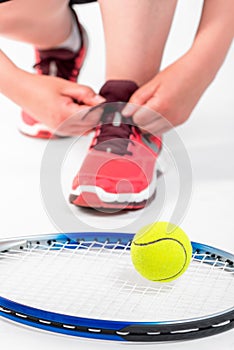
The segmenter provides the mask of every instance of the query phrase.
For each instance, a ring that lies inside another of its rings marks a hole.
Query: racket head
[[[147,281],[138,275],[131,264],[129,251],[134,234],[117,233],[81,232],[56,235],[31,236],[0,241],[0,277],[6,287],[0,287],[0,315],[11,320],[30,326],[59,333],[90,338],[124,341],[160,341],[198,338],[222,332],[233,328],[234,308],[233,292],[234,280],[234,256],[230,253],[192,241],[193,258],[188,271],[179,279],[171,283],[163,284]],[[222,285],[220,292],[215,295],[215,290]],[[210,302],[211,297],[213,305],[206,307]],[[202,302],[204,311],[200,312]],[[48,299],[52,300],[51,304],[47,303]],[[174,304],[174,311],[170,312]],[[23,285],[23,289],[17,289]]]

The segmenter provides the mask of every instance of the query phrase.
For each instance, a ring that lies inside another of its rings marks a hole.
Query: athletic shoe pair
[[[101,122],[96,128],[94,137],[87,155],[80,169],[73,182],[70,198],[70,202],[77,206],[110,209],[137,209],[142,208],[154,197],[156,190],[157,175],[156,168],[158,155],[161,149],[161,138],[150,135],[143,134],[130,118],[124,118],[120,113],[131,96],[138,87],[133,81],[116,81],[107,81],[100,91],[101,95],[106,99],[106,103],[92,109],[92,113],[98,113],[101,117]],[[87,48],[84,30],[81,26],[74,11],[77,25],[82,37],[82,46],[76,54],[68,49],[36,50],[36,69],[38,74],[53,75],[72,81],[76,81],[84,60]],[[40,138],[52,138],[56,137],[50,129],[35,120],[23,111],[21,132],[29,136]]]

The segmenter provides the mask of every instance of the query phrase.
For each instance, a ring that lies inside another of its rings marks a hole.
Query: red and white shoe
[[[144,207],[155,196],[157,184],[157,159],[161,149],[162,145],[161,137],[156,137],[152,135],[143,135],[139,128],[131,123],[131,119],[122,117],[120,112],[124,105],[120,103],[108,103],[103,105],[104,110],[103,114],[105,122],[98,127],[87,155],[78,173],[74,179],[70,196],[70,202],[77,206],[96,208],[115,209],[139,209]]]
[[[39,50],[35,49],[36,63],[33,67],[36,69],[36,73],[40,75],[48,75],[55,76],[71,81],[76,82],[87,52],[88,40],[86,32],[79,22],[75,11],[71,9],[73,13],[75,19],[81,36],[81,47],[78,52],[74,52],[70,50],[61,48],[45,50]],[[22,111],[21,117],[21,122],[19,126],[19,131],[26,135],[37,138],[55,138],[60,137],[53,134],[53,131],[43,124],[37,121],[29,115],[24,111]]]

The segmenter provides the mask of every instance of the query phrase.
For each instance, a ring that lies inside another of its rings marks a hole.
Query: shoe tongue
[[[106,102],[128,102],[133,93],[138,89],[138,87],[136,83],[132,81],[128,80],[109,80],[104,84],[99,93],[102,96],[106,99]]]
[[[41,61],[42,60],[48,59],[53,60],[64,60],[75,59],[73,58],[77,55],[75,53],[70,50],[62,48],[60,48],[58,49],[39,50],[38,50]]]

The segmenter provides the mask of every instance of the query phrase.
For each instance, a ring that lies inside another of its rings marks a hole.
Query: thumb
[[[122,112],[123,116],[128,117],[126,116],[131,116],[136,113],[136,112],[140,107],[141,106],[148,102],[148,101],[153,95],[155,91],[155,85],[151,82],[149,82],[138,89],[131,97],[128,104],[126,106],[123,110]]]
[[[131,97],[129,101],[130,102],[136,104],[142,105],[146,103],[153,95],[157,89],[157,85],[152,79],[151,81],[139,88]]]
[[[87,86],[81,85],[71,82],[67,82],[67,83],[63,90],[63,94],[73,98],[77,100],[78,102],[86,104],[92,106],[94,106],[100,103],[102,103],[106,100],[104,98],[96,94],[93,89]]]
[[[84,105],[80,105],[76,103],[72,102],[73,103],[70,103],[65,106],[64,107],[64,114],[66,119],[73,118],[74,118],[80,121],[81,120],[82,120],[85,115],[86,115],[90,108],[89,107]]]

